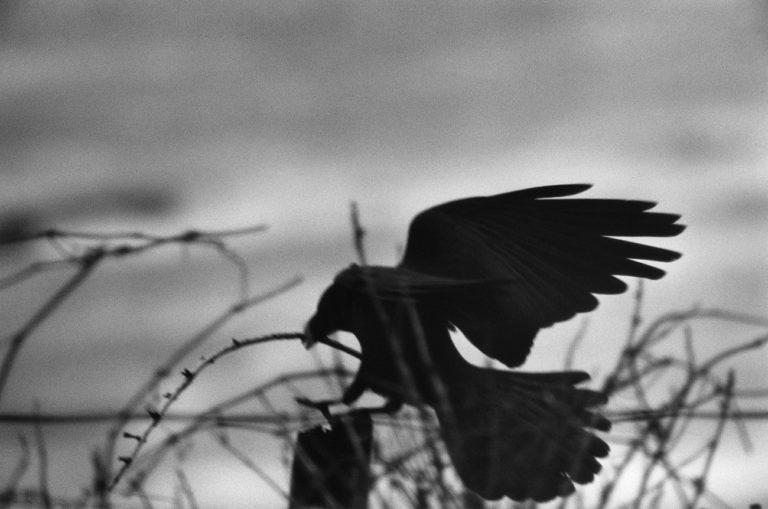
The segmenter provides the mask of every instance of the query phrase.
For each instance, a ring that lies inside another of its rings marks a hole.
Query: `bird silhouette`
[[[515,500],[545,501],[574,492],[574,484],[590,483],[602,467],[596,458],[606,457],[610,448],[593,430],[608,431],[611,423],[594,409],[607,401],[603,394],[576,386],[590,378],[582,371],[531,373],[477,367],[467,362],[455,347],[448,331],[458,328],[482,353],[512,368],[523,364],[540,329],[593,309],[599,304],[594,294],[620,294],[628,288],[616,275],[659,279],[665,272],[644,262],[669,262],[680,257],[680,253],[614,237],[661,237],[678,235],[685,227],[677,223],[678,215],[648,211],[656,203],[636,200],[565,198],[591,188],[586,183],[538,187],[485,197],[474,197],[445,203],[421,212],[411,222],[404,257],[396,267],[352,265],[339,273],[323,294],[303,333],[306,348],[335,331],[349,331],[358,338],[362,354],[359,370],[340,401],[349,406],[368,389],[389,399],[384,410],[395,411],[404,403],[432,406],[438,418],[441,434],[453,464],[466,487],[489,501],[506,496]]]

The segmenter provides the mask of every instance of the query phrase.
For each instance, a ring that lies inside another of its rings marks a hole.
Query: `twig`
[[[99,251],[103,257],[112,257],[116,258],[139,254],[152,249],[171,244],[196,244],[212,247],[236,266],[240,276],[240,298],[245,299],[249,292],[248,269],[245,260],[238,254],[227,246],[222,239],[228,237],[259,233],[267,229],[266,225],[257,225],[250,227],[217,231],[189,230],[172,236],[162,236],[140,232],[104,233],[78,232],[55,229],[50,229],[25,237],[13,239],[13,242],[24,242],[45,239],[52,243],[59,253],[61,259],[33,263],[15,273],[0,279],[0,290],[19,283],[43,271],[66,265],[79,265],[85,262],[92,252]],[[96,246],[87,248],[85,255],[81,255],[58,248],[60,239],[77,239],[89,242],[99,242]]]
[[[291,498],[289,494],[278,485],[269,475],[247,456],[231,444],[227,435],[223,433],[217,433],[216,438],[217,442],[222,448],[228,452],[259,477],[274,491],[280,495],[286,500],[290,500]]]
[[[720,413],[716,411],[701,411],[677,410],[665,408],[666,409],[652,410],[606,411],[603,412],[606,417],[614,423],[646,421],[671,417],[678,415],[688,418],[700,420],[716,420],[720,419]],[[746,411],[733,411],[728,414],[728,419],[735,420],[768,420],[768,410],[748,410]]]
[[[627,342],[618,361],[606,378],[604,391],[609,394],[631,389],[638,404],[638,409],[603,412],[613,423],[630,422],[636,423],[634,436],[628,445],[622,462],[614,468],[614,479],[604,486],[600,496],[599,507],[606,507],[619,479],[630,462],[635,463],[639,451],[645,456],[645,463],[636,494],[627,506],[635,507],[660,505],[666,487],[672,485],[678,498],[675,504],[693,508],[706,493],[704,487],[710,469],[706,465],[698,477],[691,478],[683,474],[682,469],[703,454],[709,457],[709,465],[726,421],[737,422],[742,428],[744,419],[768,419],[768,410],[741,410],[736,407],[738,394],[760,398],[766,396],[760,389],[736,391],[731,381],[723,385],[715,371],[724,361],[768,344],[768,335],[762,335],[755,339],[724,350],[703,361],[698,359],[693,346],[691,320],[712,319],[758,326],[768,326],[768,320],[759,317],[715,309],[694,308],[690,310],[663,314],[640,331],[642,320],[640,312],[642,293],[639,286],[636,294]],[[693,456],[678,464],[672,462],[673,453],[685,437],[684,432],[693,420],[716,420],[717,426],[707,445]],[[651,399],[648,389],[654,382],[678,373],[684,374],[684,382],[672,391],[667,401],[660,404]],[[681,358],[674,355],[656,356],[651,349],[680,328],[684,350]],[[704,406],[716,402],[720,403],[720,410],[712,411]],[[651,475],[660,474],[660,479],[651,484]],[[688,488],[688,484],[694,487],[693,493]]]
[[[18,488],[18,484],[28,469],[30,462],[30,453],[28,441],[24,435],[19,434],[18,438],[21,449],[21,455],[18,462],[14,468],[4,489],[0,493],[0,508],[5,507],[10,507],[13,501],[14,495]]]
[[[24,343],[34,330],[46,320],[66,299],[76,288],[82,284],[95,268],[97,264],[103,257],[103,251],[95,250],[81,260],[78,271],[47,300],[33,315],[11,338],[10,343],[0,366],[0,401],[15,360]]]
[[[49,487],[48,469],[49,463],[47,450],[41,426],[38,421],[34,427],[35,436],[38,456],[38,460],[39,490],[41,498],[41,504],[44,508],[49,509],[52,507],[52,502]]]
[[[304,336],[299,333],[278,333],[243,341],[233,340],[232,344],[220,350],[213,355],[207,358],[196,368],[192,370],[184,369],[182,373],[184,378],[181,384],[172,392],[166,394],[166,400],[160,409],[148,411],[152,421],[143,433],[136,437],[136,443],[130,458],[125,458],[123,465],[110,484],[110,491],[119,482],[122,476],[142,448],[150,434],[164,417],[170,407],[202,371],[223,357],[231,353],[243,348],[278,340],[299,339]],[[123,416],[119,422],[121,429],[126,420]],[[169,362],[165,365],[175,364],[175,358],[173,363]]]
[[[219,403],[200,413],[197,419],[180,431],[172,434],[166,438],[149,452],[143,454],[144,462],[150,465],[141,469],[137,477],[144,478],[157,466],[168,451],[182,440],[196,433],[215,427],[223,427],[229,419],[221,416],[226,410],[236,406],[250,399],[257,398],[262,394],[275,387],[283,386],[288,382],[293,380],[312,379],[337,375],[331,370],[300,371],[281,375],[255,388],[250,389]],[[137,458],[135,449],[134,454],[125,458],[126,464],[137,465]]]
[[[68,268],[72,266],[72,260],[71,259],[61,260],[41,261],[35,262],[23,268],[0,279],[0,291],[7,289],[28,279],[35,275],[40,274],[48,270]]]
[[[627,346],[632,345],[634,342],[640,325],[642,321],[642,314],[641,314],[644,292],[644,280],[638,277],[636,290],[634,294],[634,303],[630,321],[629,329],[627,335]]]
[[[145,445],[148,437],[164,418],[169,408],[204,369],[226,355],[243,348],[278,340],[300,339],[304,336],[299,333],[284,333],[280,334],[272,334],[241,342],[237,341],[203,361],[196,369],[183,371],[184,380],[174,391],[166,394],[166,400],[160,409],[147,411],[151,418],[151,424],[141,434],[132,436],[136,442],[130,456],[121,456],[122,465],[110,483],[108,488],[111,492],[120,481]],[[206,420],[210,421],[212,416],[219,416],[226,409],[243,401],[257,396],[273,386],[285,383],[288,379],[304,376],[318,377],[318,372],[305,373],[301,372],[282,376],[256,389],[252,389],[218,404],[198,416],[193,423],[187,428],[187,432],[196,431]],[[175,443],[182,434],[176,433],[171,440]]]
[[[176,469],[176,475],[179,482],[179,485],[182,493],[186,499],[191,509],[197,509],[201,506],[198,504],[191,485],[187,477],[181,468]]]
[[[134,494],[139,497],[142,504],[143,509],[153,509],[154,507],[150,498],[141,485],[134,487]]]
[[[733,395],[733,389],[735,382],[735,375],[733,370],[728,371],[728,377],[723,391],[724,397],[721,403],[720,416],[716,429],[708,444],[707,453],[704,466],[700,475],[694,482],[695,490],[694,498],[689,507],[695,509],[700,498],[705,488],[707,479],[715,453],[719,445],[728,416]]]
[[[573,366],[576,352],[578,348],[581,344],[586,334],[588,327],[589,321],[586,317],[581,320],[578,330],[571,339],[564,361],[564,370],[571,370]]]
[[[768,327],[768,318],[759,316],[725,310],[717,308],[703,308],[695,307],[686,311],[675,311],[663,314],[648,326],[640,335],[638,342],[638,347],[643,348],[664,338],[672,329],[666,330],[661,328],[669,325],[673,327],[690,320],[698,319],[714,319],[722,321],[738,323],[745,325],[761,327]]]
[[[359,210],[356,202],[352,201],[350,205],[350,216],[353,233],[353,244],[360,264],[364,266],[367,265],[367,258],[364,243],[364,239],[366,232],[361,223],[359,216]]]
[[[766,334],[746,343],[725,350],[715,355],[700,366],[699,371],[703,373],[709,371],[712,367],[726,359],[747,351],[763,347],[768,341],[768,334]]]
[[[189,352],[203,343],[234,316],[248,309],[285,292],[299,284],[302,280],[299,276],[276,288],[244,301],[238,302],[228,308],[189,340],[174,351],[166,361],[154,372],[152,376],[129,400],[120,413],[120,417],[109,431],[105,455],[106,461],[111,463],[114,454],[116,442],[121,430],[128,421],[130,416],[146,397],[146,395],[154,391],[159,384]],[[228,354],[238,344],[234,343],[220,352],[219,356]],[[207,359],[198,369],[211,364],[220,357]],[[278,337],[270,340],[295,338],[297,334],[292,334],[290,338]],[[165,405],[166,410],[172,401],[168,400]],[[188,379],[184,383],[192,381]],[[127,466],[123,465],[122,470]]]
[[[53,228],[45,230],[23,237],[14,238],[12,242],[16,243],[64,238],[71,238],[96,241],[113,241],[132,240],[159,243],[188,242],[201,238],[216,238],[247,235],[266,231],[268,227],[262,223],[252,226],[234,229],[210,231],[200,230],[189,230],[173,236],[165,236],[149,234],[142,232],[113,232],[109,233],[99,232],[85,232]]]

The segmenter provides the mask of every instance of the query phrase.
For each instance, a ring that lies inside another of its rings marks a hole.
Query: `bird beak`
[[[318,340],[312,334],[308,323],[304,329],[303,334],[302,343],[306,349],[310,349]]]

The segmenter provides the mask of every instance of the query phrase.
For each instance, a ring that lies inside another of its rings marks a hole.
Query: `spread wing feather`
[[[656,203],[645,201],[606,199],[552,199],[584,192],[590,185],[574,184],[532,188],[493,196],[462,199],[437,206],[420,213],[411,223],[405,254],[397,269],[461,281],[508,281],[504,284],[466,286],[462,291],[453,292],[444,299],[447,321],[457,326],[480,350],[512,367],[523,362],[539,329],[595,308],[598,302],[593,294],[614,294],[626,291],[626,285],[616,275],[657,279],[664,275],[664,271],[643,261],[668,262],[681,256],[674,251],[611,237],[675,236],[685,228],[677,223],[678,215],[648,211]]]

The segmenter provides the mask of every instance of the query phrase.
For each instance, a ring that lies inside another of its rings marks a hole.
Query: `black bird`
[[[658,279],[665,271],[637,260],[667,262],[679,258],[680,253],[612,237],[662,237],[680,234],[679,215],[651,212],[654,202],[611,199],[560,198],[588,190],[590,185],[576,184],[539,187],[485,197],[472,197],[442,204],[419,213],[411,223],[404,257],[396,267],[353,265],[339,273],[324,293],[303,334],[306,347],[339,329],[355,334],[363,351],[358,373],[340,401],[350,405],[368,388],[388,399],[387,410],[396,411],[402,403],[431,405],[438,417],[442,435],[455,468],[466,486],[484,498],[545,501],[574,492],[573,483],[589,483],[601,468],[597,458],[608,455],[608,445],[586,428],[607,431],[611,423],[591,409],[607,402],[602,393],[574,387],[590,378],[585,372],[524,373],[475,367],[467,362],[455,348],[448,331],[458,328],[480,351],[512,368],[525,361],[538,330],[595,308],[599,303],[593,294],[620,294],[628,288],[616,275]]]

